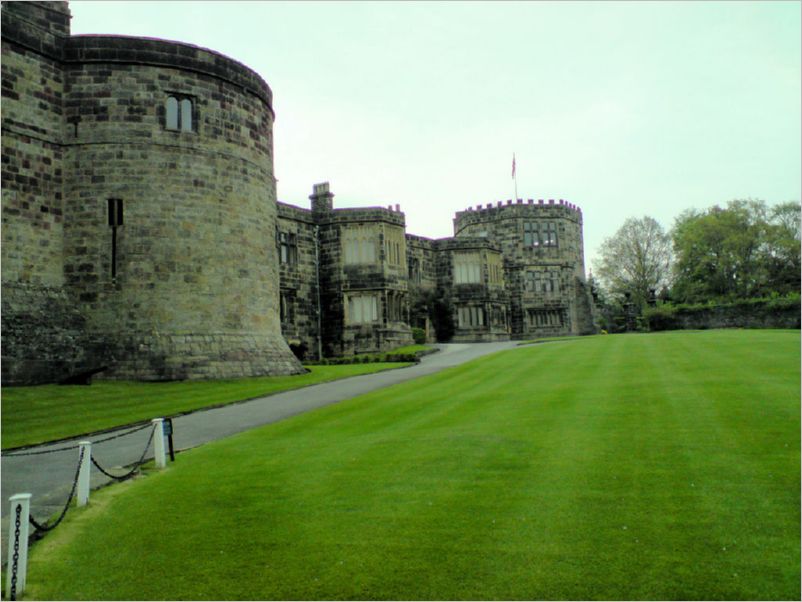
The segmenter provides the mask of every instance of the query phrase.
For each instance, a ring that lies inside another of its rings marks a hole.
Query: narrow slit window
[[[117,273],[117,258],[118,254],[117,241],[117,228],[123,225],[123,204],[122,199],[113,198],[108,200],[108,222],[111,229],[111,250],[110,273],[112,280],[116,279]]]

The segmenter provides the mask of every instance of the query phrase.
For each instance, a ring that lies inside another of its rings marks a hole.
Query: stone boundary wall
[[[769,328],[800,329],[800,300],[793,301],[781,300],[763,300],[706,307],[680,307],[664,306],[647,310],[644,314],[650,330],[655,331],[687,329],[752,328]]]

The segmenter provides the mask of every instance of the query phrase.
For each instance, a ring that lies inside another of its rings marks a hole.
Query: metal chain
[[[20,536],[21,516],[22,504],[18,503],[16,509],[14,540],[12,562],[12,567],[10,596],[10,600],[16,600],[18,573],[19,554],[20,542]]]
[[[64,507],[58,519],[54,523],[49,525],[45,524],[41,524],[34,520],[33,516],[29,514],[29,522],[39,531],[50,531],[60,524],[69,509],[70,503],[75,492],[85,451],[85,447],[81,447],[78,465],[76,469],[75,475],[71,490]]]
[[[80,445],[75,445],[67,447],[49,450],[27,452],[7,453],[2,454],[3,457],[14,457],[40,455],[60,452],[78,449]],[[152,425],[149,422],[132,430],[94,441],[93,444],[98,444],[136,433],[147,428]]]
[[[92,442],[94,445],[129,435],[130,435],[143,430],[153,425],[149,422],[130,431],[123,433],[118,434],[102,439],[97,440]]]
[[[60,452],[78,449],[80,445],[75,445],[69,447],[47,450],[28,452],[8,453],[2,453],[2,457],[11,457],[28,456],[41,455]]]
[[[139,468],[144,462],[144,458],[151,444],[157,426],[154,425],[153,429],[147,442],[142,454],[139,459],[128,473],[118,476],[111,474],[101,467],[94,456],[92,456],[91,460],[95,467],[104,475],[115,480],[121,481],[131,477]]]

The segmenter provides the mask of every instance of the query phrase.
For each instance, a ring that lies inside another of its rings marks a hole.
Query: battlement
[[[563,199],[529,199],[525,200],[520,198],[515,203],[511,198],[504,202],[488,203],[484,206],[469,207],[462,211],[456,212],[454,220],[454,230],[456,235],[467,226],[491,221],[520,218],[543,219],[556,219],[561,218],[582,223],[582,211],[580,207]]]
[[[563,207],[581,213],[582,211],[580,207],[563,199],[559,199],[556,203],[554,198],[546,200],[542,199],[535,200],[530,198],[524,204],[524,199],[520,198],[514,204],[512,199],[507,199],[506,203],[502,201],[497,201],[495,205],[492,203],[488,203],[484,206],[478,204],[475,208],[471,207],[466,208],[463,212],[458,212],[458,214],[469,212],[478,212],[493,211],[510,207],[524,206],[545,207]]]

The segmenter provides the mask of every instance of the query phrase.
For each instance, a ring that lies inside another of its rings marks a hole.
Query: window
[[[397,241],[391,240],[386,240],[386,246],[387,260],[389,264],[395,265],[399,265],[401,263],[400,258],[400,245]]]
[[[387,292],[387,317],[388,321],[399,322],[403,321],[403,298],[402,294],[393,292]]]
[[[117,242],[117,228],[123,225],[123,203],[122,199],[116,198],[107,199],[108,209],[108,223],[111,228],[111,246],[110,273],[113,282],[116,278],[117,272],[117,257],[118,253]]]
[[[559,273],[555,271],[550,271],[549,276],[551,287],[551,292],[559,292],[560,287],[559,286]]]
[[[527,291],[537,293],[554,293],[559,292],[559,272],[553,270],[548,272],[529,271],[526,273],[525,288]]]
[[[557,230],[556,223],[552,222],[539,223],[537,222],[524,222],[524,246],[539,247],[543,246],[558,247]]]
[[[190,98],[173,95],[167,97],[165,104],[165,129],[189,132],[193,131],[193,104]]]
[[[386,227],[384,230],[385,259],[389,265],[403,266],[405,249],[404,248],[404,236],[402,228],[394,228]]]
[[[505,308],[502,306],[493,305],[491,308],[491,324],[498,326],[506,326]]]
[[[555,222],[547,222],[545,225],[545,229],[543,242],[544,246],[557,247],[557,230]]]
[[[503,282],[503,268],[500,256],[493,254],[488,254],[488,260],[487,264],[489,285],[501,285]]]
[[[414,257],[410,257],[409,260],[408,272],[409,276],[409,281],[413,283],[421,283],[420,267],[420,263],[418,258]]]
[[[296,235],[295,233],[279,232],[278,238],[279,254],[281,264],[293,265],[297,263],[297,248]]]
[[[347,312],[348,323],[353,324],[362,324],[378,321],[378,301],[376,295],[352,295],[347,300]]]
[[[481,260],[478,253],[454,253],[454,284],[481,283]]]
[[[539,246],[540,242],[539,233],[539,224],[532,222],[524,222],[524,242],[525,246]]]
[[[295,321],[295,292],[287,290],[280,290],[280,320],[282,324],[292,325]]]
[[[376,259],[376,242],[372,233],[355,230],[345,230],[343,235],[344,261],[347,264],[375,263]]]
[[[458,323],[460,328],[465,328],[481,326],[485,326],[485,319],[484,308],[479,306],[463,306],[458,308]]]
[[[565,311],[560,309],[556,310],[542,310],[528,309],[529,326],[537,328],[551,328],[564,326]]]

